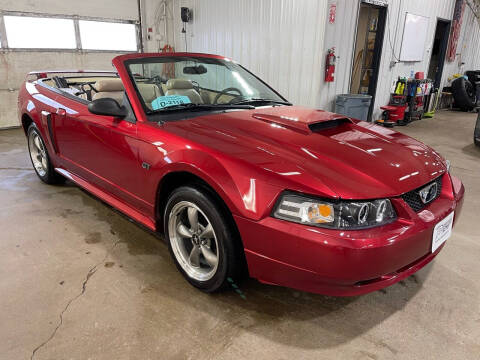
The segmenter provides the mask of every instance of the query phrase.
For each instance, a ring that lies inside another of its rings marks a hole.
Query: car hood
[[[444,162],[438,154],[427,146],[403,134],[367,122],[352,120],[344,116],[323,111],[294,106],[278,106],[251,110],[231,111],[219,114],[210,114],[186,120],[164,123],[164,130],[174,133],[193,142],[218,151],[227,156],[255,165],[256,169],[267,172],[272,179],[293,190],[315,193],[319,195],[349,199],[367,199],[397,196],[423,185],[444,173],[446,169]]]

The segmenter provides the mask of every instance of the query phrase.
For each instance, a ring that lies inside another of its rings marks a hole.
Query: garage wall
[[[237,61],[270,84],[289,100],[297,104],[315,106],[320,93],[320,88],[323,82],[319,59],[323,59],[323,46],[326,17],[326,0],[303,0],[300,7],[298,0],[247,0],[243,1],[231,0],[182,0],[173,2],[172,10],[174,29],[171,39],[177,52],[185,50],[185,39],[181,32],[180,7],[185,6],[193,8],[193,21],[187,25],[187,45],[188,51],[211,53],[227,56]]]
[[[410,76],[411,71],[422,71],[426,74],[428,70],[435,31],[438,18],[452,20],[455,0],[431,0],[427,1],[407,0],[388,0],[388,16],[386,24],[373,117],[375,120],[381,116],[379,107],[388,104],[390,94],[398,77]],[[348,93],[350,89],[350,80],[355,38],[356,23],[351,19],[356,19],[359,2],[347,0],[330,1],[337,4],[337,18],[335,24],[326,24],[326,31],[324,52],[332,46],[337,46],[337,53],[340,57],[337,61],[336,81],[322,87],[319,105],[333,110],[335,97],[337,94]],[[445,62],[442,79],[442,86],[446,86],[451,75],[470,69],[480,68],[480,27],[470,8],[466,5],[457,51],[457,57],[454,62]],[[399,62],[405,17],[407,12],[428,17],[429,21],[428,32],[423,60],[419,62]],[[461,62],[466,62],[462,67]]]
[[[452,70],[449,76],[453,74],[460,67],[462,73],[467,70],[480,70],[480,23],[470,8],[466,5],[465,10],[461,34],[457,48],[457,59],[453,62],[449,64],[452,68]],[[462,66],[460,63],[466,63]]]
[[[111,61],[117,54],[113,52],[91,52],[37,51],[20,51],[0,49],[0,128],[19,126],[17,111],[17,102],[18,90],[27,73],[34,70],[69,69],[75,68],[80,69],[89,69],[112,70]],[[73,1],[37,0],[33,1],[25,0],[0,0],[0,11],[20,11],[49,14],[73,15],[99,17],[109,19],[138,20],[138,11],[137,0],[104,0],[100,1],[92,0]]]
[[[187,25],[187,47],[189,51],[210,52],[229,56],[241,63],[268,82],[294,103],[333,110],[336,95],[349,92],[356,28],[357,14],[360,1],[346,0],[299,1],[289,0],[225,1],[213,0],[169,0],[169,16],[174,25],[168,40],[174,44],[177,51],[185,51],[185,40],[181,32],[180,7],[185,6],[193,9],[193,21]],[[387,0],[388,11],[373,118],[380,117],[380,106],[387,104],[390,93],[398,76],[409,76],[412,70],[427,72],[429,64],[437,18],[452,20],[455,0]],[[467,6],[457,50],[459,54],[454,62],[445,64],[442,85],[446,84],[448,77],[457,72],[472,68],[480,68],[480,27]],[[397,62],[400,52],[406,12],[429,17],[429,23],[427,39],[423,60],[419,62]],[[335,47],[337,58],[335,82],[326,84],[323,79],[325,55],[329,47]],[[336,17],[334,25],[328,22],[329,4],[336,4]],[[146,0],[147,5],[156,1]],[[466,63],[463,67],[459,65],[462,61]]]
[[[430,60],[437,20],[438,18],[451,20],[452,18],[455,2],[454,0],[449,1],[441,0],[419,1],[414,0],[394,1],[389,1],[388,17],[389,16],[384,39],[379,81],[377,88],[377,93],[374,110],[374,119],[380,118],[380,112],[379,107],[388,104],[390,94],[398,77],[409,77],[412,70],[415,72],[422,71],[427,75]],[[407,12],[427,17],[429,18],[426,42],[424,53],[423,60],[419,62],[398,62],[400,56],[405,19]],[[444,68],[442,85],[453,69],[446,65]],[[392,68],[391,65],[392,61],[397,62]]]
[[[108,18],[112,19],[133,20],[137,20],[138,16],[138,6],[136,0],[83,0],[79,1],[73,0],[0,0],[0,10],[9,11],[14,11],[33,12],[49,14],[63,14],[85,16]]]
[[[159,51],[165,43],[173,44],[177,51],[185,51],[185,38],[181,32],[180,7],[185,6],[193,9],[193,22],[188,24],[186,41],[188,50],[221,54],[235,59],[265,80],[291,101],[298,104],[333,110],[336,94],[349,93],[358,6],[359,1],[345,0],[252,0],[239,1],[231,0],[166,0],[167,7],[166,16],[162,16],[162,0],[142,0],[144,32],[150,27],[153,31],[144,43],[146,51]],[[397,77],[410,75],[411,70],[427,72],[437,18],[451,19],[455,0],[389,0],[387,26],[385,32],[374,113],[374,118],[380,116],[379,107],[388,102],[389,94]],[[82,68],[111,69],[111,60],[117,53],[64,52],[60,51],[28,52],[0,50],[0,128],[19,125],[16,114],[17,90],[27,72],[37,69]],[[138,5],[136,0],[85,0],[81,2],[48,0],[0,0],[0,10],[88,16],[127,20],[138,20]],[[458,44],[456,61],[444,65],[443,85],[452,74],[470,69],[480,69],[480,27],[470,8],[466,6],[460,38]],[[391,64],[400,53],[405,12],[410,12],[430,18],[425,52],[423,61]],[[327,48],[336,47],[337,65],[334,83],[323,82],[324,61]],[[336,5],[336,19],[334,24],[328,23],[328,8],[331,3]],[[167,21],[167,37],[164,32],[165,17]]]
[[[336,5],[336,18],[333,24],[326,22],[325,36],[325,40],[321,56],[321,60],[318,65],[323,75],[325,67],[324,60],[328,49],[335,47],[336,61],[335,78],[334,82],[326,83],[322,76],[321,83],[321,90],[317,100],[316,105],[321,108],[326,110],[333,111],[334,107],[335,98],[337,94],[343,94],[349,92],[355,41],[356,34],[358,6],[359,2],[348,0],[329,1],[328,9],[332,3]],[[321,15],[325,18],[329,17],[327,12]]]

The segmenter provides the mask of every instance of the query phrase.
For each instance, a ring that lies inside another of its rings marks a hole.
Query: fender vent
[[[322,121],[317,123],[310,124],[309,127],[312,132],[319,132],[339,127],[345,124],[352,124],[351,120],[347,118],[337,118],[339,119],[334,119],[326,121]]]

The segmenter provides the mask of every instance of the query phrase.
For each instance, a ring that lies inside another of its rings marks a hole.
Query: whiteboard
[[[412,14],[407,12],[405,22],[400,57],[400,61],[422,61],[424,56],[426,39],[428,30],[428,24],[429,18],[422,16]]]

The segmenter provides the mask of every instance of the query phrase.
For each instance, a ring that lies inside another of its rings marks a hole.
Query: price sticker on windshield
[[[161,96],[152,101],[151,105],[153,110],[157,110],[177,105],[192,103],[191,102],[188,96],[178,95],[170,95],[168,96]]]

